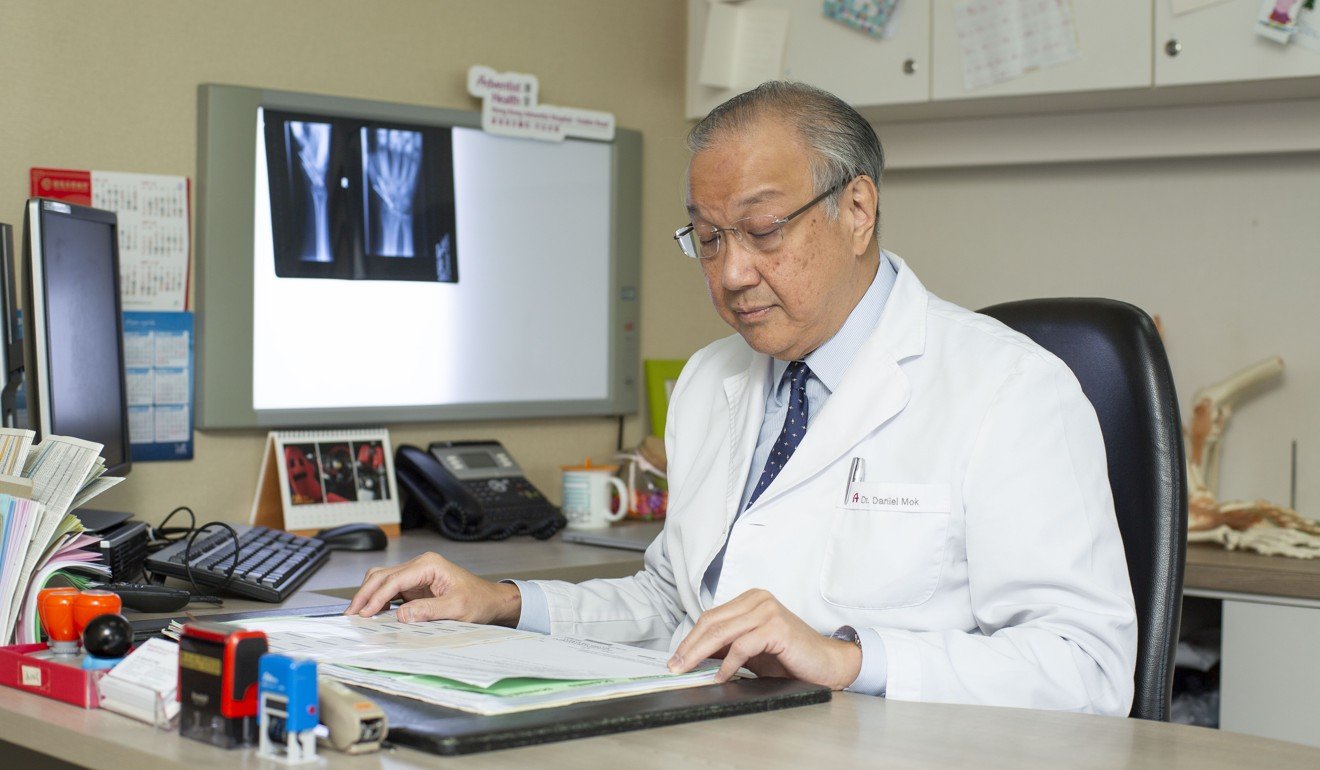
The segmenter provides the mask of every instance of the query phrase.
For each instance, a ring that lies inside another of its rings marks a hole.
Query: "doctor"
[[[573,584],[553,581],[489,583],[433,554],[370,572],[346,612],[373,615],[401,594],[400,620],[453,618],[672,649],[671,670],[686,671],[708,656],[722,657],[721,678],[744,666],[759,674],[790,677],[892,698],[1128,714],[1133,694],[1136,629],[1132,596],[1108,484],[1103,443],[1094,412],[1069,369],[1055,357],[999,323],[931,296],[904,261],[879,248],[877,233],[882,151],[871,125],[837,97],[800,84],[767,83],[718,107],[691,132],[686,225],[674,237],[704,273],[715,309],[737,334],[711,344],[691,357],[672,395],[666,438],[670,476],[669,512],[663,533],[646,551],[644,569],[633,577]]]

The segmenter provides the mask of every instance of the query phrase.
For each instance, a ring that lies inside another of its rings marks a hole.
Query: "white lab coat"
[[[874,628],[883,640],[888,661],[887,698],[1005,705],[1127,715],[1132,700],[1136,636],[1134,605],[1107,478],[1105,452],[1095,414],[1069,369],[1054,356],[997,322],[931,296],[904,262],[888,254],[898,268],[896,283],[876,328],[778,477],[733,528],[714,603],[721,604],[752,588],[764,588],[816,630],[828,634],[843,625]],[[765,409],[768,359],[734,335],[705,347],[690,359],[673,391],[667,429],[670,482],[669,513],[664,531],[646,552],[644,570],[629,578],[570,583],[543,581],[553,631],[672,649],[684,638],[704,609],[700,584],[735,518]],[[852,458],[864,459],[867,489],[904,493],[923,485],[945,510],[915,512],[858,509],[844,504]]]

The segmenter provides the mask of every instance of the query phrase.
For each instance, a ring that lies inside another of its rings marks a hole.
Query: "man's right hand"
[[[372,569],[367,572],[363,583],[344,614],[369,617],[388,607],[393,598],[402,597],[406,602],[398,608],[396,615],[401,622],[416,622],[441,619],[449,619],[477,623],[516,626],[521,615],[521,594],[516,585],[486,581],[451,563],[436,553],[426,553],[400,565]]]

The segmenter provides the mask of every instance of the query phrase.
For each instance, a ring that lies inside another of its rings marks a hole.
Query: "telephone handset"
[[[443,535],[456,541],[497,540],[520,534],[529,534],[538,539],[548,539],[566,524],[566,518],[527,479],[504,447],[496,441],[461,441],[457,442],[432,442],[426,452],[415,446],[401,445],[396,453],[395,470],[403,501],[402,515],[404,528],[431,523]]]

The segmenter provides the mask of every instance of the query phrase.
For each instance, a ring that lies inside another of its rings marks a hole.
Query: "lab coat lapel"
[[[769,366],[769,356],[754,352],[747,370],[724,379],[724,384],[730,417],[727,440],[731,446],[724,507],[725,525],[730,525],[737,514],[765,411],[767,370]],[[711,559],[716,554],[712,550]]]
[[[902,360],[922,353],[924,349],[926,315],[929,299],[926,290],[901,260],[890,255],[898,268],[898,276],[878,325],[858,352],[836,391],[830,395],[819,415],[815,417],[797,449],[782,470],[752,508],[757,508],[809,479],[836,461],[904,408],[910,396],[910,384],[899,364]]]
[[[710,536],[705,542],[706,550],[694,564],[697,568],[688,575],[690,586],[696,596],[701,596],[700,583],[707,569],[724,544],[723,532],[727,532],[735,520],[765,411],[766,389],[766,371],[769,366],[769,356],[753,352],[747,369],[724,379],[723,384],[729,417],[726,435],[723,439],[729,446],[727,475],[723,509],[723,522],[702,525],[703,538]],[[716,439],[719,426],[711,425],[711,438]]]

